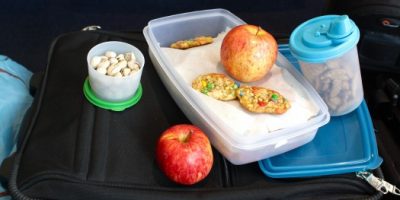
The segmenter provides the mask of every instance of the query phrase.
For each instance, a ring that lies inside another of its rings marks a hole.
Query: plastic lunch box
[[[326,105],[315,90],[293,66],[287,61],[285,57],[279,54],[276,63],[278,66],[283,67],[290,72],[304,88],[310,98],[319,109],[318,114],[310,119],[305,123],[254,137],[240,135],[236,134],[219,123],[224,120],[210,114],[202,102],[190,95],[191,86],[186,84],[177,72],[171,65],[165,55],[161,52],[161,47],[166,47],[170,44],[175,41],[200,35],[208,35],[215,36],[229,28],[246,23],[225,9],[213,9],[179,14],[155,19],[150,21],[143,31],[144,35],[149,46],[149,54],[157,72],[169,92],[181,109],[193,124],[199,127],[208,135],[213,146],[225,157],[233,164],[245,164],[263,159],[286,152],[309,142],[314,138],[318,128],[326,124],[331,119]]]

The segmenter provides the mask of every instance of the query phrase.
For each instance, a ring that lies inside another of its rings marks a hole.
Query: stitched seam
[[[24,80],[18,76],[9,72],[5,70],[0,68],[0,73],[4,73],[9,75],[10,76],[15,78],[19,80],[25,85],[26,84]]]

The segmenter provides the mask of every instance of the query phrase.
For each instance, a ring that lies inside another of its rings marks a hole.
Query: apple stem
[[[261,28],[259,25],[257,31],[255,35],[259,35],[258,34]]]
[[[182,136],[178,139],[183,143],[187,143],[189,140],[189,139],[193,133],[193,131],[191,130],[188,131],[190,132],[186,135],[180,135]]]
[[[189,130],[189,134],[186,136],[185,141],[186,142],[187,142],[193,133],[193,130]]]

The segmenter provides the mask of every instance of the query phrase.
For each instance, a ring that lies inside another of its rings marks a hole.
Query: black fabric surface
[[[139,1],[125,0],[37,0],[33,1],[19,0],[1,0],[0,5],[0,20],[2,24],[0,28],[0,54],[6,55],[35,72],[45,70],[48,50],[53,39],[59,35],[68,32],[77,31],[89,25],[100,25],[106,30],[134,30],[141,31],[150,20],[161,17],[170,15],[204,9],[223,8],[230,11],[248,23],[259,25],[279,37],[287,37],[296,26],[306,20],[326,12],[328,0],[317,1],[313,0],[282,0],[278,1],[272,0],[235,1],[225,0],[200,0],[192,1],[170,0],[166,1],[154,0]]]
[[[132,155],[134,161],[139,154],[152,155],[154,144],[149,141],[157,136],[149,134],[141,135],[143,141],[132,141],[134,129],[139,126],[126,118],[119,123],[120,116],[131,118],[134,114],[115,115],[92,108],[82,97],[80,84],[85,76],[84,71],[67,71],[72,66],[87,66],[83,61],[73,61],[90,47],[76,47],[71,42],[70,46],[63,43],[63,47],[57,50],[69,59],[54,58],[51,63],[63,66],[55,79],[60,86],[53,86],[46,90],[53,92],[45,101],[46,105],[39,112],[39,119],[49,121],[34,129],[39,138],[34,139],[35,144],[30,144],[29,151],[42,153],[25,161],[19,179],[19,184],[25,183],[26,192],[35,196],[42,196],[41,191],[45,191],[50,196],[61,196],[66,199],[77,198],[88,199],[94,194],[106,198],[112,189],[99,189],[92,185],[97,180],[132,182],[131,177],[124,175],[127,169],[120,169],[113,164],[133,166],[136,172],[128,171],[128,175],[139,175],[146,187],[154,183],[164,191],[173,191],[178,187],[179,193],[171,192],[163,197],[180,197],[181,188],[163,179],[156,169],[152,159],[139,158],[140,164],[134,164],[119,160]],[[244,1],[214,0],[183,1],[175,0],[162,1],[96,0],[83,1],[75,0],[37,0],[33,1],[19,0],[5,0],[0,2],[0,19],[3,23],[0,27],[0,53],[8,56],[34,72],[46,70],[49,48],[54,38],[63,33],[79,30],[88,25],[100,25],[106,30],[142,30],[149,20],[164,16],[197,10],[215,8],[226,8],[248,23],[259,25],[271,32],[278,38],[286,38],[297,25],[306,20],[325,13],[331,1],[325,0],[285,0],[281,1],[267,0]],[[274,197],[273,189],[277,194],[301,197],[307,190],[300,186],[311,184],[315,191],[309,191],[324,194],[335,193],[339,190],[324,191],[326,179],[314,184],[304,180],[274,180],[266,178],[259,172],[256,164],[233,166],[228,163],[216,153],[219,160],[210,177],[205,182],[195,186],[193,190],[205,188],[215,191],[211,196],[216,197],[217,192],[221,197],[249,199],[254,194],[265,197]],[[399,137],[393,130],[387,127],[386,119],[380,115],[380,110],[374,110],[372,85],[379,84],[375,77],[381,72],[362,73],[366,99],[375,123],[380,155],[384,157],[383,169],[389,181],[398,184],[400,179],[398,167]],[[157,104],[150,110],[164,113],[157,116],[144,115],[145,119],[155,120],[147,132],[156,131],[173,124],[187,121],[168,94],[150,65],[145,71],[143,76],[144,96]],[[27,179],[44,171],[64,172],[78,180],[92,180],[90,186],[75,185],[76,193],[68,193],[66,189],[74,187],[64,183],[61,187],[62,193],[54,189],[57,184],[52,180],[41,182],[32,187]],[[119,140],[109,136],[108,132],[114,133],[115,126],[125,130],[119,133],[129,138],[124,145],[114,145]],[[159,198],[160,194],[153,196],[151,190],[135,190],[136,197]],[[110,39],[106,36],[99,36],[98,41],[73,40],[77,43],[81,41],[83,46]],[[341,9],[348,1],[338,1],[343,3],[334,12],[345,14],[351,12],[353,8],[346,10]],[[122,187],[117,190],[127,192],[127,195],[121,193],[121,197],[131,197],[131,188]],[[114,150],[121,153],[101,156],[95,154],[109,151]],[[145,150],[150,152],[132,152],[125,149],[135,144],[134,150]],[[105,124],[93,126],[84,121],[105,122]],[[204,192],[194,194],[190,189],[189,196],[204,197]],[[146,53],[146,45],[140,41],[137,45]],[[354,192],[356,187],[348,187],[352,191],[342,193],[343,197]],[[44,117],[43,113],[48,114],[57,113],[57,117],[51,116]],[[374,24],[375,21],[363,20],[364,24]],[[64,107],[69,102],[74,108]],[[71,72],[78,77],[68,77]],[[353,180],[353,175],[343,175]],[[91,134],[81,135],[88,130]],[[41,135],[50,129],[51,133]],[[135,117],[138,122],[145,120]],[[256,191],[264,191],[263,196]],[[99,163],[103,165],[90,168]],[[161,127],[154,127],[157,122]],[[63,103],[55,102],[61,99]],[[242,191],[237,193],[231,191]]]
[[[167,92],[150,62],[146,62],[142,77],[143,95],[139,103],[123,112],[113,112],[98,108],[90,104],[84,97],[82,91],[83,82],[87,75],[86,54],[91,47],[100,42],[110,40],[122,40],[104,33],[88,32],[75,32],[60,37],[51,49],[49,64],[41,88],[39,88],[30,124],[21,131],[27,132],[17,157],[18,173],[13,195],[49,199],[174,199],[178,198],[189,199],[254,199],[277,198],[297,199],[318,198],[328,199],[347,198],[363,198],[374,194],[374,190],[366,183],[352,174],[348,174],[307,179],[271,179],[264,176],[256,163],[238,166],[230,164],[214,149],[215,161],[211,172],[206,179],[192,186],[180,186],[170,181],[160,171],[154,160],[154,153],[156,141],[162,131],[173,124],[182,123],[189,123]],[[146,44],[140,33],[130,33],[133,38],[130,42],[144,52],[148,61]]]

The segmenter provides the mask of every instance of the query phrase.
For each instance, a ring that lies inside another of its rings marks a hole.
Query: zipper
[[[375,176],[371,172],[367,171],[356,172],[356,176],[367,182],[374,188],[378,191],[384,194],[390,193],[395,195],[400,196],[400,190],[394,185],[389,183],[383,179]]]

